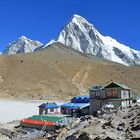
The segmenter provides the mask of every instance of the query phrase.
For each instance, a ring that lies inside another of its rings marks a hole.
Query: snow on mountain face
[[[135,65],[140,65],[140,52],[132,49],[118,42],[114,39],[108,36],[104,36],[99,33],[92,24],[90,24],[87,20],[82,17],[78,15],[74,15],[62,30],[59,35],[57,41],[62,43],[67,46],[71,47],[83,53],[91,54],[96,56],[101,57],[108,60],[117,62],[128,66]]]
[[[56,42],[56,41],[52,39],[51,41],[44,45],[42,45],[36,48],[34,51],[38,51],[42,50],[52,44]]]
[[[34,41],[29,39],[24,36],[22,36],[16,41],[15,41],[7,46],[3,53],[4,54],[8,54],[8,55],[20,53],[27,53],[32,52],[38,47],[44,45],[38,41]]]

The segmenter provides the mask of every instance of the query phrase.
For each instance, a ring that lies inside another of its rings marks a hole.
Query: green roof
[[[38,120],[42,121],[55,122],[62,121],[64,119],[62,117],[52,116],[43,116],[35,115],[27,119],[34,120]]]
[[[111,82],[107,84],[108,83],[101,85],[96,86],[98,85],[96,85],[92,86],[91,90],[101,90],[105,88],[111,88],[112,85],[112,88],[115,84],[117,86],[115,87],[120,87],[124,89],[130,89],[128,90],[132,89],[124,84],[113,81]]]
[[[111,82],[103,88],[106,88],[114,84],[114,85],[118,85],[117,86],[122,88],[125,89],[132,89],[127,86],[123,84],[116,82],[112,81],[114,82]]]

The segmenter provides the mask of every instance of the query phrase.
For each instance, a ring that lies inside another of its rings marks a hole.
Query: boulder
[[[84,132],[75,140],[93,140],[91,139],[89,134],[85,132]]]
[[[66,137],[66,140],[76,140],[76,137],[73,135]]]
[[[132,131],[136,131],[140,130],[140,124],[136,125],[131,128]]]

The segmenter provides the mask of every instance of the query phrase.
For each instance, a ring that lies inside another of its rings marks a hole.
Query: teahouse
[[[93,86],[91,90],[90,88],[90,114],[94,114],[96,110],[97,111],[101,111],[103,108],[107,107],[116,108],[120,106],[125,107],[129,106],[132,102],[132,100],[130,96],[131,92],[131,89],[125,85],[124,85],[116,82],[112,82],[107,85],[105,86]]]
[[[62,105],[61,106],[61,113],[64,114],[70,115],[74,116],[73,115],[75,116],[80,115],[84,115],[89,113],[89,96],[76,96],[72,98],[71,101]]]
[[[54,102],[52,103],[44,103],[39,106],[39,115],[53,114],[59,114],[60,112],[59,106],[55,103]]]

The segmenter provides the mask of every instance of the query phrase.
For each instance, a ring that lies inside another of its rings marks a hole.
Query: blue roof
[[[40,105],[39,108],[49,109],[50,108],[59,108],[59,106],[55,103],[44,103]]]
[[[71,101],[73,103],[89,103],[89,101],[90,97],[88,96],[76,96],[72,98]]]
[[[140,96],[138,96],[137,95],[136,100],[139,100],[140,98]]]
[[[64,107],[72,109],[81,109],[85,107],[89,106],[89,103],[73,103],[70,102],[66,103],[60,106],[63,107]]]
[[[103,88],[103,86],[99,85],[95,85],[93,86],[92,86],[91,90],[97,91]]]
[[[79,98],[83,99],[88,98],[89,100],[89,96],[76,96],[73,98],[79,99]]]

